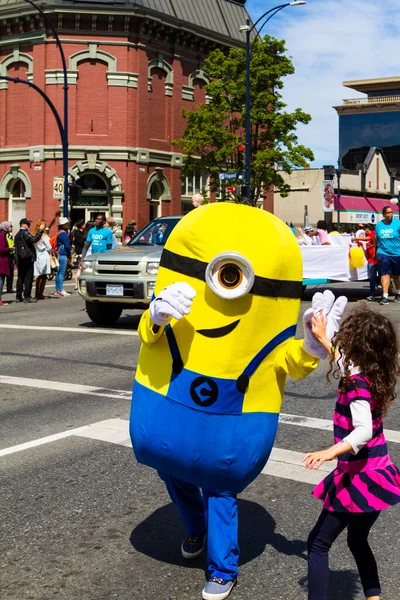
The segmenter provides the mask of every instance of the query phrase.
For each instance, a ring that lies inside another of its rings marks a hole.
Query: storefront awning
[[[377,213],[381,214],[382,210],[385,206],[390,205],[390,199],[388,198],[383,199],[377,198],[369,198],[366,196],[359,196],[341,195],[340,204],[340,210],[348,212]],[[338,208],[337,195],[335,195],[334,205],[336,212]]]

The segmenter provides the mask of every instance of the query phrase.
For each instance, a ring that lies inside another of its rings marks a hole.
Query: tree
[[[291,173],[293,167],[306,167],[314,157],[310,149],[297,143],[296,127],[298,123],[308,123],[312,118],[298,107],[292,114],[284,111],[286,105],[282,100],[283,77],[295,72],[290,58],[286,56],[285,42],[266,35],[262,41],[258,39],[252,44],[251,68],[251,200],[252,204],[272,186],[276,187],[284,197],[291,189],[277,170]],[[187,121],[183,137],[172,142],[185,153],[182,177],[192,176],[197,169],[210,172],[212,192],[219,188],[218,173],[226,171],[239,172],[244,170],[237,147],[245,142],[245,68],[246,58],[244,49],[230,49],[228,54],[217,48],[205,59],[204,70],[211,79],[205,89],[210,102],[189,111],[182,109],[182,115]],[[222,186],[222,198],[227,199],[226,186]],[[234,196],[235,201],[240,201],[239,196]]]

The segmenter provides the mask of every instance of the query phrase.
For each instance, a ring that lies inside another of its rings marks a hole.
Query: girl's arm
[[[348,441],[343,440],[336,444],[325,450],[323,450],[305,454],[303,458],[302,457],[302,462],[305,462],[305,467],[309,469],[319,468],[324,462],[333,460],[336,458],[353,450],[352,447]]]

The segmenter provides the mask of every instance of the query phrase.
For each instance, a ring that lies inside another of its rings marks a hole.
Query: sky
[[[312,115],[312,121],[307,125],[300,125],[297,131],[299,142],[311,148],[315,156],[315,162],[310,166],[317,167],[327,164],[336,164],[338,157],[338,114],[332,107],[343,104],[343,99],[366,96],[342,85],[343,81],[384,77],[400,76],[400,0],[308,0],[306,5],[287,7],[274,16],[262,31],[286,41],[286,46],[295,68],[295,74],[284,79],[283,99],[291,111],[298,107]],[[246,7],[253,21],[269,9],[285,2],[278,0],[247,0]]]

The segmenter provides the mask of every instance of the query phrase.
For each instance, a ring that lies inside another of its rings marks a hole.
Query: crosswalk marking
[[[22,325],[8,324],[0,323],[0,329],[9,329],[34,330],[54,332],[60,332],[84,333],[108,335],[138,336],[138,332],[135,330],[126,330],[112,329],[89,327],[66,327],[44,326],[40,325],[36,326],[30,325]]]
[[[102,388],[95,386],[88,386],[79,384],[58,382],[49,380],[34,379],[0,375],[0,384],[16,385],[20,386],[50,390],[61,391],[75,394],[92,395],[126,400],[130,400],[131,396],[131,391]]]
[[[333,425],[331,420],[308,417],[299,415],[285,414],[281,413],[279,419],[279,423],[322,430],[333,431]],[[385,437],[387,441],[395,443],[400,443],[400,432],[395,430],[385,429],[384,430]]]

